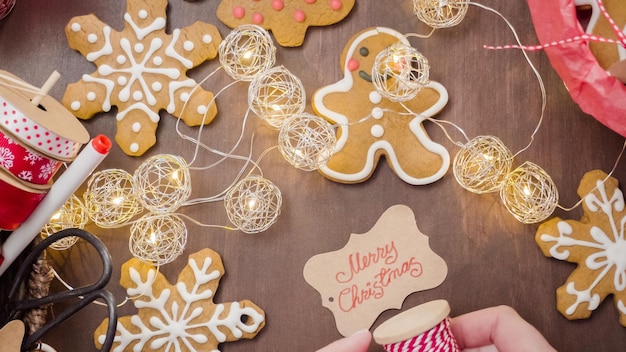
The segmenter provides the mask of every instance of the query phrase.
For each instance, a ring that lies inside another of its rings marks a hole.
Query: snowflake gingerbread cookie
[[[324,26],[336,23],[344,19],[350,13],[356,0],[223,0],[217,10],[217,17],[225,24],[232,29],[244,24],[254,24],[271,31],[279,44],[285,47],[294,47],[302,45],[309,26]]]
[[[216,57],[221,37],[216,27],[207,23],[197,22],[183,29],[174,29],[170,35],[165,33],[167,0],[127,0],[127,11],[124,15],[125,27],[121,32],[115,31],[92,14],[72,18],[66,27],[66,34],[71,48],[78,51],[97,66],[97,70],[91,74],[84,74],[80,81],[68,85],[61,103],[79,118],[89,119],[99,112],[109,112],[112,106],[117,106],[117,127],[116,142],[126,154],[134,156],[142,155],[156,143],[156,129],[160,119],[158,111],[165,110],[191,126],[210,123],[217,113],[212,93],[199,87],[196,81],[186,76],[186,71],[205,61]]]
[[[320,172],[329,179],[343,183],[356,183],[365,181],[372,175],[380,159],[383,155],[390,166],[401,179],[410,184],[417,185],[429,184],[438,180],[447,172],[450,160],[448,151],[441,145],[432,141],[425,131],[423,124],[424,120],[440,112],[448,102],[447,90],[439,82],[431,81],[421,89],[413,99],[400,103],[384,98],[375,88],[372,82],[372,69],[378,53],[399,42],[409,45],[405,36],[392,29],[374,26],[355,35],[344,48],[341,59],[344,76],[340,81],[320,89],[314,93],[312,105],[317,114],[338,126],[338,140],[332,156],[326,165],[320,168]],[[407,114],[407,108],[411,110],[412,114]]]
[[[578,189],[578,193],[583,199],[584,215],[580,221],[555,218],[543,223],[537,230],[535,239],[545,256],[578,264],[577,268],[571,273],[564,285],[557,289],[557,309],[569,320],[588,318],[592,313],[608,295],[613,294],[615,304],[620,316],[620,323],[626,327],[626,240],[625,236],[626,212],[623,193],[618,189],[618,181],[611,177],[602,182],[607,176],[603,171],[595,170],[585,174]]]
[[[219,304],[214,304],[213,299],[220,279],[224,274],[224,267],[219,254],[210,249],[204,249],[189,256],[188,263],[179,275],[177,283],[173,285],[152,265],[146,264],[134,258],[125,263],[122,267],[121,285],[126,288],[128,296],[137,297],[132,301],[139,312],[135,315],[122,317],[118,320],[117,329],[112,351],[160,351],[164,352],[185,351],[207,351],[216,352],[220,343],[254,338],[265,325],[265,314],[261,309],[249,300]],[[108,320],[106,318],[94,333],[94,340],[97,347],[101,347],[105,337]]]

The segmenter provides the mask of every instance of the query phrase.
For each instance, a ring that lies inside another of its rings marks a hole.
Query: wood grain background
[[[220,345],[222,351],[312,351],[340,337],[331,312],[322,306],[320,295],[303,280],[302,269],[308,257],[343,247],[351,233],[365,233],[391,205],[406,204],[414,211],[419,229],[430,237],[431,248],[448,262],[449,272],[444,284],[434,289],[409,295],[402,310],[440,297],[451,302],[452,316],[501,303],[514,307],[560,351],[617,351],[626,347],[626,335],[610,296],[587,321],[567,321],[556,309],[555,290],[563,284],[575,265],[544,257],[533,240],[537,226],[520,224],[505,210],[497,194],[475,195],[458,186],[450,170],[442,180],[428,186],[411,186],[401,181],[383,161],[369,181],[351,186],[332,182],[317,173],[293,169],[275,149],[260,162],[264,175],[282,189],[283,211],[277,223],[264,233],[253,235],[220,229],[201,227],[187,221],[189,241],[182,258],[160,269],[172,282],[185,264],[185,256],[207,246],[221,253],[227,271],[215,298],[216,302],[250,299],[265,310],[268,324],[255,339]],[[487,51],[481,46],[513,44],[515,39],[499,16],[471,5],[466,17],[457,27],[436,31],[430,39],[409,39],[431,62],[431,78],[447,87],[451,100],[438,117],[460,126],[469,136],[496,135],[514,152],[526,146],[539,120],[541,98],[537,81],[519,50]],[[67,84],[79,80],[82,74],[94,72],[95,67],[68,46],[63,28],[73,16],[93,13],[114,29],[122,30],[125,1],[49,1],[19,0],[12,14],[0,22],[0,68],[40,86],[54,69],[63,75],[50,94],[60,100]],[[584,173],[594,169],[611,170],[624,139],[578,109],[542,51],[528,54],[546,83],[547,103],[544,121],[531,147],[516,158],[518,164],[527,160],[544,167],[558,186],[561,204],[567,208],[579,200],[576,190]],[[370,26],[387,26],[404,33],[425,33],[429,30],[413,16],[411,0],[379,1],[361,0],[345,20],[333,26],[309,28],[303,47],[277,49],[277,61],[301,79],[307,91],[307,111],[311,112],[310,99],[313,92],[342,78],[339,62],[341,50],[352,35]],[[217,99],[219,113],[215,121],[202,130],[202,140],[218,150],[229,150],[239,135],[246,108],[247,83],[237,83]],[[101,306],[90,306],[46,336],[45,340],[60,351],[94,351],[92,332],[106,314]],[[176,154],[191,159],[195,146],[175,136],[175,119],[162,111],[157,145],[141,158],[128,157],[116,146],[100,168],[123,168],[132,173],[145,158],[158,153]],[[200,20],[216,25],[223,37],[231,31],[214,16],[219,2],[214,0],[169,1],[167,32]],[[79,244],[67,252],[55,254],[55,266],[69,283],[78,287],[97,275],[99,268],[87,247]],[[118,285],[120,265],[131,257],[128,248],[129,227],[105,230],[89,224],[87,229],[98,236],[108,247],[114,260],[114,276],[108,287],[121,302],[126,292]],[[217,194],[232,181],[242,163],[230,161],[203,172],[192,172],[193,198]],[[481,0],[483,4],[500,11],[513,24],[524,44],[538,44],[525,0]],[[260,119],[252,118],[245,127],[245,138],[237,152],[247,154],[254,133],[253,156],[276,144],[277,132],[267,127]],[[219,202],[182,208],[182,213],[204,223],[230,225],[223,205]],[[92,135],[100,133],[115,135],[115,109],[83,123]],[[459,149],[434,125],[425,126],[433,140],[444,145],[453,157]],[[214,93],[232,81],[221,71],[203,85]],[[217,68],[217,59],[188,72],[198,81]],[[582,214],[580,207],[570,212],[558,211],[553,215],[578,220]],[[209,153],[200,153],[197,165],[207,165],[217,158]],[[384,311],[374,326],[397,314],[397,310]],[[119,309],[120,315],[134,314],[135,308],[128,303]],[[621,163],[614,176],[626,181],[626,169]],[[196,134],[197,128],[183,128],[184,133]],[[382,351],[382,347],[372,344],[370,351]],[[65,306],[59,303],[52,309],[59,312]],[[462,137],[451,131],[457,141]]]

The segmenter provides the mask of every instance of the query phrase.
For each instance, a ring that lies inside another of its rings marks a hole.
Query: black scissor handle
[[[117,313],[114,296],[104,288],[112,276],[112,263],[110,254],[104,245],[97,237],[82,229],[70,228],[58,232],[47,237],[34,247],[18,270],[8,298],[12,307],[10,315],[15,316],[20,312],[79,296],[78,303],[62,312],[31,335],[24,339],[21,350],[25,351],[34,346],[37,341],[50,329],[66,320],[89,304],[98,299],[104,300],[107,306],[109,319],[107,333],[101,351],[109,351],[112,345],[116,330],[117,320]],[[57,293],[36,299],[18,300],[19,287],[29,276],[33,265],[45,249],[58,240],[70,236],[74,236],[84,239],[96,249],[102,262],[103,272],[99,279],[93,284]]]

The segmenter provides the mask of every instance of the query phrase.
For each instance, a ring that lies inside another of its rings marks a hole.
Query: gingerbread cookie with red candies
[[[279,45],[286,47],[294,47],[302,45],[309,26],[325,26],[337,23],[345,18],[353,8],[355,0],[223,0],[217,10],[217,17],[225,24],[232,29],[244,24],[254,24],[272,32]]]

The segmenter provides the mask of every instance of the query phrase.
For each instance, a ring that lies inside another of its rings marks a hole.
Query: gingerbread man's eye
[[[367,57],[369,54],[369,49],[366,47],[361,47],[359,50],[359,54],[364,57]]]

